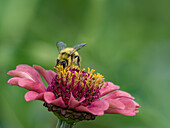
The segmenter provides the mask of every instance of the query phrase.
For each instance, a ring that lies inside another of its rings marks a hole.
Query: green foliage
[[[170,88],[170,70],[169,66],[170,62],[170,10],[169,6],[170,2],[167,0],[157,1],[159,0],[126,0],[122,1],[118,0],[86,0],[82,1],[78,0],[53,0],[49,1],[41,0],[1,0],[0,3],[0,75],[0,99],[1,103],[0,116],[0,128],[54,128],[57,123],[57,118],[44,107],[42,102],[36,101],[27,103],[24,99],[24,95],[27,91],[21,88],[7,84],[7,80],[11,77],[6,74],[9,70],[15,69],[15,66],[19,64],[40,65],[46,69],[52,69],[55,64],[58,53],[56,46],[56,41],[63,41],[69,46],[73,46],[82,43],[87,43],[87,45],[79,51],[82,58],[82,67],[89,67],[94,69],[98,72],[105,76],[105,80],[120,85],[120,89],[129,92],[134,96],[141,106],[140,113],[133,117],[128,117],[121,115],[110,115],[98,116],[96,120],[92,121],[84,121],[77,124],[76,128],[139,128],[166,128],[170,127],[168,118],[170,114],[169,108],[170,104],[169,100],[170,94],[169,92]]]

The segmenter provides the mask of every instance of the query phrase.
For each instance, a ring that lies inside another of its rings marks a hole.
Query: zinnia
[[[137,108],[141,106],[133,100],[134,98],[129,93],[119,90],[119,86],[115,85],[109,81],[105,83],[104,78],[100,73],[94,73],[93,68],[92,70],[88,69],[88,72],[85,72],[84,69],[80,69],[76,66],[68,67],[64,68],[60,65],[55,67],[55,71],[46,70],[40,66],[36,65],[32,67],[28,65],[18,65],[15,70],[8,71],[8,75],[14,76],[7,82],[11,85],[15,85],[24,88],[30,91],[25,94],[25,100],[28,101],[36,100],[40,100],[44,102],[44,106],[48,108],[48,110],[53,112],[60,120],[57,127],[60,128],[60,126],[65,127],[71,127],[76,122],[83,120],[92,120],[96,118],[94,117],[98,115],[109,114],[121,114],[129,116],[134,116],[140,110]],[[40,75],[44,78],[48,85],[48,87],[46,88],[40,76]]]

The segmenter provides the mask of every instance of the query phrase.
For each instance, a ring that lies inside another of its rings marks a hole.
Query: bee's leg
[[[79,69],[80,67],[80,58],[81,57],[77,56],[77,62]]]
[[[57,59],[56,62],[56,67],[59,63],[59,59]]]
[[[63,68],[65,68],[66,64],[64,60],[62,63]]]
[[[71,66],[73,62],[73,55],[71,55]]]
[[[68,64],[68,60],[66,60],[66,67]]]

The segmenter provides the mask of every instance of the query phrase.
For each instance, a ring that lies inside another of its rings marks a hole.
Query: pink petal
[[[34,69],[35,69],[41,74],[48,84],[51,84],[52,79],[56,76],[56,73],[50,70],[48,71],[43,68],[42,67],[37,65],[33,65]]]
[[[139,111],[136,107],[136,105],[132,99],[126,98],[118,98],[117,100],[121,101],[120,102],[124,104],[125,108],[123,109],[119,109],[111,107],[109,107],[109,109],[104,112],[107,114],[121,114],[129,116],[133,116],[137,114],[136,113]]]
[[[89,109],[86,107],[81,105],[81,106],[76,107],[75,109],[79,111],[90,112],[91,113]]]
[[[141,107],[137,102],[133,101],[136,106],[137,107]]]
[[[44,100],[43,96],[44,94],[43,93],[39,93],[32,91],[30,91],[26,93],[25,96],[24,96],[26,101],[39,100],[45,101]]]
[[[117,112],[121,114],[129,116],[133,116],[136,115],[135,110],[136,110],[136,106],[132,100],[127,98],[120,98],[119,101],[123,103],[125,105],[125,109],[121,110],[120,109],[116,109]]]
[[[28,65],[18,65],[16,68],[16,70],[22,71],[30,75],[32,78],[33,80],[34,78],[35,82],[39,82],[39,83],[43,84],[42,80],[38,72],[32,67]]]
[[[81,102],[80,102],[74,98],[74,96],[72,94],[72,92],[69,100],[68,105],[70,108],[74,108],[78,106]]]
[[[112,108],[109,108],[103,113],[108,114],[121,114],[115,110],[117,109]]]
[[[135,116],[136,114],[136,112],[135,111],[125,110],[121,110],[117,109],[119,110],[115,110],[120,114],[128,116]]]
[[[109,104],[104,100],[99,100],[95,101],[90,105],[86,107],[84,106],[79,106],[75,108],[76,110],[80,111],[84,111],[92,113],[94,115],[103,115],[105,110],[107,110],[109,106]]]
[[[18,85],[19,78],[20,79],[22,78],[16,77],[9,79],[8,82],[10,85]]]
[[[47,92],[44,94],[44,98],[47,103],[51,102],[51,101],[55,100],[55,96],[54,93],[50,92]]]
[[[46,88],[45,90],[44,86],[37,82],[35,82],[29,79],[24,78],[20,78],[20,80],[18,82],[18,86],[22,87],[28,90],[37,92],[41,93],[39,92],[45,92]]]
[[[54,93],[50,92],[45,92],[44,94],[44,98],[47,103],[52,104],[57,106],[64,107],[65,109],[66,106],[63,100],[62,101],[62,97],[60,97],[56,99]]]
[[[108,82],[100,89],[101,97],[107,94],[116,90],[120,88],[119,86],[112,84],[114,83]]]
[[[132,110],[132,111],[136,109],[136,105],[134,104],[133,100],[126,98],[120,98],[119,101],[123,103],[125,105],[125,109],[128,110]]]
[[[109,108],[113,108],[116,109],[114,108],[119,109],[124,109],[125,107],[125,105],[121,102],[117,100],[113,99],[108,99],[107,101],[109,104]]]
[[[116,91],[111,93],[104,97],[103,99],[114,99],[123,97],[127,98],[134,99],[134,97],[132,97],[129,93],[119,90]]]
[[[16,77],[18,77],[30,79],[41,84],[45,87],[40,76],[36,70],[30,66],[28,65],[18,65],[16,68],[16,70],[12,70],[7,73],[9,75]]]
[[[30,79],[34,81],[35,81],[30,75],[22,71],[14,70],[12,70],[7,73],[7,74],[15,77],[26,78]]]
[[[136,108],[135,113],[138,113],[139,111],[139,109],[137,109]]]

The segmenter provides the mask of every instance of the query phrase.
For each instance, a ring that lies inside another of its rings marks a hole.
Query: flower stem
[[[59,118],[56,128],[73,128],[73,124],[70,124],[63,120],[60,120]]]
[[[58,124],[57,122],[56,128],[60,128],[61,124],[62,124],[62,120],[58,119]]]

